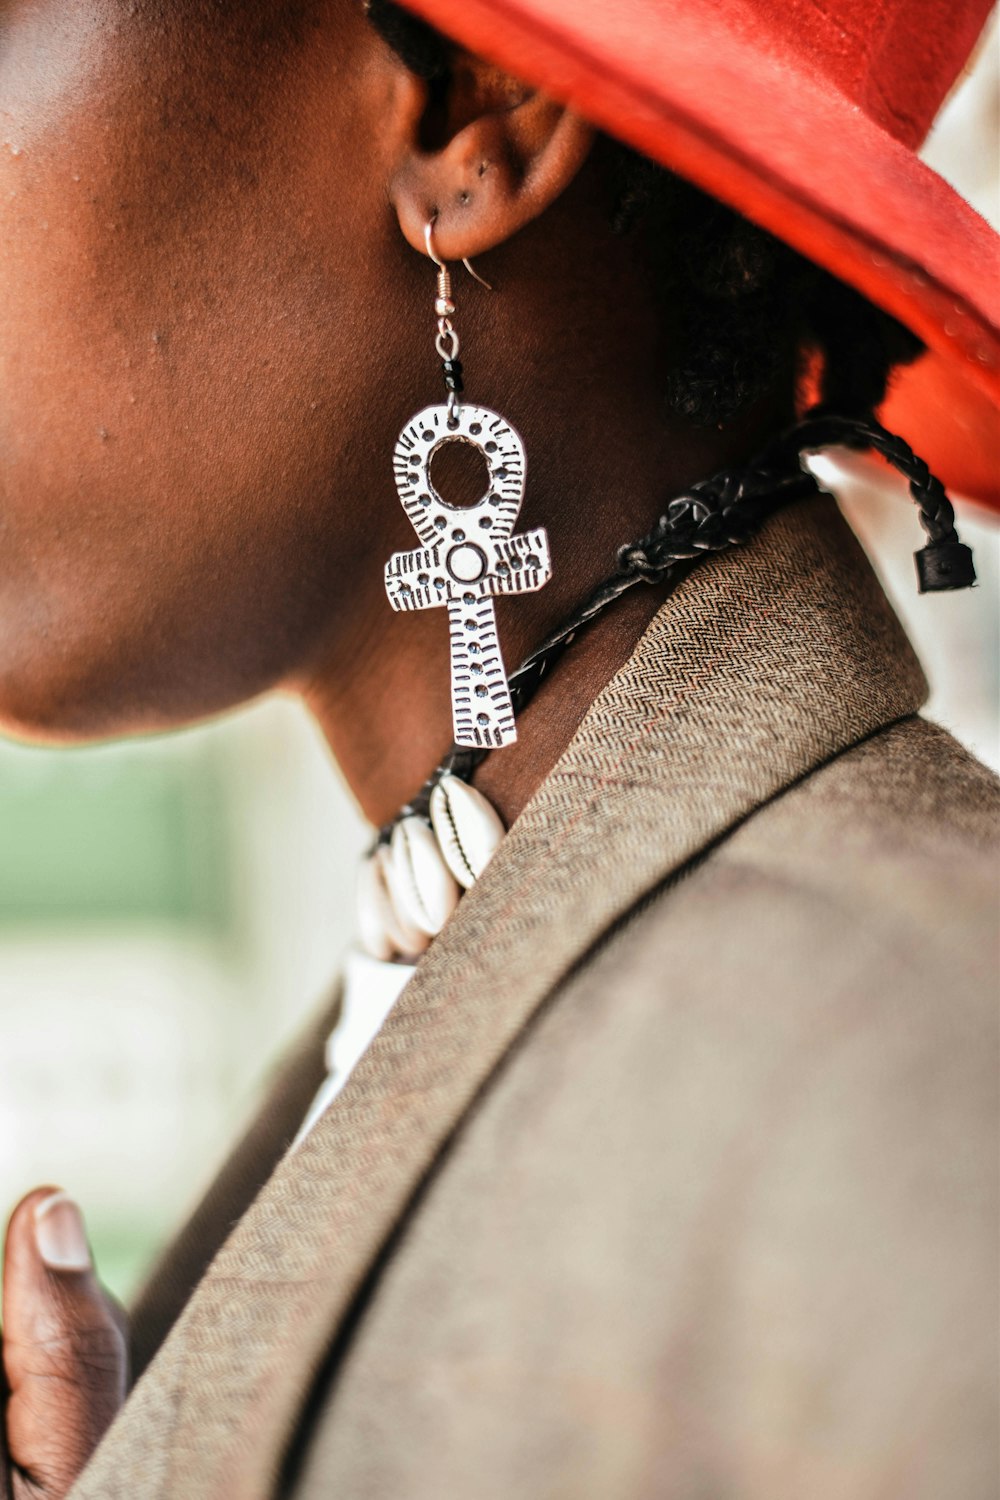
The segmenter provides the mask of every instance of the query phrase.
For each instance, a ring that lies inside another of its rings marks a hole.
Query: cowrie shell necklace
[[[431,787],[426,815],[416,811],[405,812],[363,861],[358,886],[358,921],[361,946],[370,956],[386,961],[415,963],[450,918],[464,890],[470,889],[484,871],[506,832],[499,815],[482,793],[453,773],[445,773]]]

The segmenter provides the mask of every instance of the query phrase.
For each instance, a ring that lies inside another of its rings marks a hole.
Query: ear
[[[544,94],[532,90],[481,60],[462,53],[455,55],[447,80],[430,86],[409,75],[408,127],[389,192],[404,236],[413,248],[426,255],[425,225],[433,219],[435,250],[447,262],[476,256],[504,242],[541,213],[568,187],[588,156],[596,133],[594,127]]]

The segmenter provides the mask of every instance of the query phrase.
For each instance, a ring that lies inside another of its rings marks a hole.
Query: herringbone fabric
[[[312,1018],[275,1073],[262,1109],[158,1265],[130,1311],[130,1362],[133,1379],[139,1379],[214,1256],[268,1178],[296,1135],[309,1104],[326,1074],[325,1044],[339,1011],[339,996]]]
[[[913,717],[870,737],[770,802],[703,859],[668,881],[558,991],[504,1067],[430,1184],[308,1432],[293,1500],[349,1495],[371,1500],[572,1496],[574,1500],[739,1496],[740,1500],[991,1499],[997,1492],[995,943],[998,905],[998,784],[943,732]]]
[[[297,1448],[298,1471],[281,1492],[292,1500],[570,1497],[574,1500],[943,1500],[994,1500],[999,1491],[997,1300],[998,1157],[996,956],[1000,922],[1000,789],[946,733],[913,717],[875,734],[772,800],[711,852],[669,879],[562,984],[509,1057],[429,1183]]]
[[[73,1500],[101,1497],[263,1497],[272,1493],[311,1386],[374,1259],[411,1204],[413,1195],[538,1007],[611,926],[658,884],[711,849],[758,809],[851,745],[914,713],[924,690],[920,671],[875,581],[830,501],[817,500],[782,515],[751,546],[703,565],[661,610],[629,661],[597,699],[571,745],[425,960],[341,1098],[295,1157],[282,1163],[227,1241],[76,1488]]]

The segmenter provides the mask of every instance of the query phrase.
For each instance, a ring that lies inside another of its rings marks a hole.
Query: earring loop
[[[441,260],[434,249],[433,240],[433,231],[436,214],[426,222],[424,230],[424,236],[427,255],[434,263],[438,268],[442,270],[446,269],[446,263]]]
[[[434,248],[433,239],[433,230],[437,215],[436,214],[426,222],[424,229],[424,237],[427,255],[438,268],[442,271],[446,269],[446,262],[442,261]],[[470,275],[487,290],[493,291],[494,287],[474,269],[469,258],[463,256],[462,264]]]

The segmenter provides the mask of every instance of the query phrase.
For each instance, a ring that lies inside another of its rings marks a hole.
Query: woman
[[[125,1393],[124,1340],[94,1277],[78,1208],[51,1188],[28,1195],[9,1227],[4,1316],[6,1482],[12,1496],[350,1496],[988,1495],[994,1458],[988,1202],[993,1183],[990,1046],[997,783],[949,738],[918,717],[924,682],[906,641],[834,506],[799,469],[799,451],[843,440],[882,452],[909,477],[929,539],[917,562],[925,589],[972,582],[940,483],[873,419],[890,383],[948,378],[952,400],[911,432],[969,492],[985,494],[992,455],[967,440],[995,388],[1000,322],[988,312],[991,233],[911,156],[984,21],[984,5],[724,7],[420,1],[439,33],[382,0],[270,0],[218,8],[195,1],[48,0],[10,8],[0,28],[4,131],[2,724],[15,735],[64,741],[178,726],[279,686],[308,701],[380,841],[361,882],[366,948],[287,1066],[258,1121],[152,1281],[133,1318],[134,1390],[94,1454]]]

